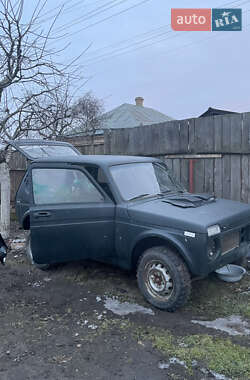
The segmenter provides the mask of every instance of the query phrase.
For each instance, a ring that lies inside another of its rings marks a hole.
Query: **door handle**
[[[50,217],[51,215],[51,213],[47,211],[41,211],[39,212],[35,212],[34,215],[35,218],[42,217]]]

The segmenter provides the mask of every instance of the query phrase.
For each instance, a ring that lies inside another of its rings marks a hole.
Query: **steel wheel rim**
[[[169,270],[167,266],[160,261],[153,260],[149,262],[145,267],[145,282],[147,289],[151,296],[160,300],[164,301],[168,300],[171,296],[174,290],[174,284],[173,279]]]

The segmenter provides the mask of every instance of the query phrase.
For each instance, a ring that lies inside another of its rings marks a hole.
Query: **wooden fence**
[[[28,165],[28,161],[24,158],[25,157],[17,152],[13,152],[11,158],[10,162],[10,166],[11,172],[10,170],[11,188],[11,200],[12,204],[14,202],[16,193],[18,189],[20,183],[25,173],[26,169]]]
[[[219,197],[250,202],[250,112],[240,114],[231,114],[220,116],[174,121],[146,126],[124,129],[109,130],[95,138],[94,144],[90,138],[80,137],[68,138],[63,140],[70,142],[78,148],[82,154],[105,154],[154,156],[163,159],[173,171],[177,179],[191,192],[205,192],[214,193]],[[25,160],[16,152],[11,161],[11,182],[12,190],[11,199],[13,202],[16,191],[27,165]]]
[[[241,113],[243,114],[218,116],[167,122],[147,127],[143,126],[130,129],[121,129],[112,131],[106,131],[104,137],[105,154],[121,154],[151,156],[158,157],[164,160],[173,171],[177,179],[191,192],[204,192],[215,193],[219,197],[250,202],[250,113]]]

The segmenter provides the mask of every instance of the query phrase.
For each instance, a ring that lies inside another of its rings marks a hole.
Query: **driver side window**
[[[66,169],[60,168],[56,169],[38,168],[32,170],[32,179],[34,199],[35,204],[49,204],[72,203],[102,202],[104,199],[102,195],[89,179],[82,171],[75,169]]]

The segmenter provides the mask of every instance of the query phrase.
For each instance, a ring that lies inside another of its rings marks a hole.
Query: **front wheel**
[[[38,268],[38,269],[43,270],[47,270],[51,268],[51,265],[49,264],[38,264],[34,262],[33,257],[31,246],[31,241],[30,232],[26,240],[26,254],[30,263]]]
[[[158,246],[146,250],[140,258],[137,270],[137,279],[139,288],[147,301],[157,308],[173,312],[174,311],[182,306],[187,302],[191,292],[191,283],[190,274],[186,265],[179,255],[164,246]]]

